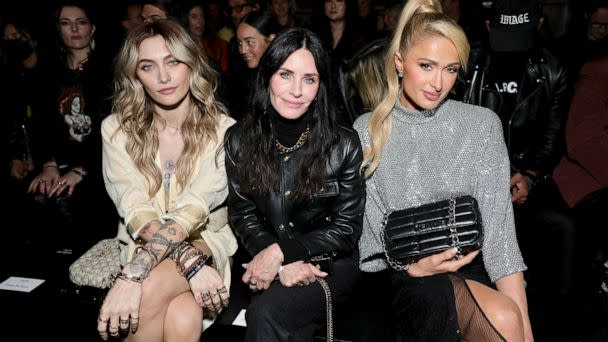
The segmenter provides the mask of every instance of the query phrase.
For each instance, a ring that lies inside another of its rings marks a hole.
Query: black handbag
[[[457,247],[456,258],[471,251],[481,248],[482,238],[482,231],[481,216],[476,199],[471,196],[467,195],[422,205],[417,207],[394,211],[385,216],[384,223],[384,239],[386,256],[389,263],[394,262],[401,266],[410,264],[426,256],[444,251],[450,248]]]
[[[416,207],[397,210],[385,209],[382,230],[383,234],[382,240],[387,261],[392,268],[399,270],[407,270],[409,265],[424,257],[456,247],[457,251],[455,258],[459,258],[464,254],[481,248],[483,237],[481,213],[476,199],[469,195],[464,195],[426,204]],[[388,208],[387,202],[381,199],[383,208]]]

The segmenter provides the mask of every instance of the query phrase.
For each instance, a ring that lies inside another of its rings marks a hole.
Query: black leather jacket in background
[[[515,110],[503,124],[505,139],[509,153],[513,172],[528,171],[534,171],[539,176],[545,176],[551,173],[557,164],[564,151],[564,129],[570,100],[566,71],[548,51],[543,49],[532,52],[529,57],[523,78],[519,84]],[[492,79],[488,72],[493,59],[489,53],[480,49],[472,52],[468,72],[464,80],[459,79],[457,100],[485,107],[499,113],[502,101],[501,94],[491,86]]]
[[[285,154],[274,153],[279,162],[280,184],[278,191],[263,198],[253,197],[246,187],[242,187],[236,176],[236,167],[245,167],[251,161],[244,161],[240,163],[237,159],[240,139],[242,135],[240,124],[236,124],[226,133],[226,168],[229,186],[228,209],[230,224],[251,256],[254,256],[273,243],[278,243],[284,254],[284,264],[300,260],[309,261],[311,257],[336,252],[338,256],[354,256],[361,231],[365,200],[365,184],[359,170],[362,160],[362,150],[358,135],[352,130],[340,127],[339,132],[340,142],[333,147],[327,166],[327,175],[325,185],[308,201],[297,203],[292,200],[291,191],[295,186],[296,167],[300,157],[300,150]]]

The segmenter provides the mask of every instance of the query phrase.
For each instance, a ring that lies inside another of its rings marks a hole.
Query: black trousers
[[[608,294],[601,289],[601,282],[605,279],[603,263],[608,260],[608,222],[606,215],[608,208],[608,188],[604,188],[588,195],[573,208],[577,226],[576,234],[575,273],[575,285],[576,293],[574,310],[574,323],[577,327],[579,332],[579,338],[584,341],[604,341],[608,339],[608,329],[605,324],[608,319]]]
[[[312,342],[315,332],[325,324],[326,303],[325,294],[318,281],[305,286],[285,287],[278,281],[274,281],[268,289],[254,296],[246,311],[247,328],[245,342],[262,342],[283,341],[288,342],[303,341]],[[343,258],[334,262],[334,273],[326,277],[331,290],[333,302],[340,302],[346,300],[350,293],[353,286],[360,276],[358,268],[358,261],[350,258]]]
[[[530,317],[536,340],[543,341],[562,340],[567,341],[575,339],[578,331],[571,323],[577,314],[573,309],[576,294],[575,281],[575,271],[580,266],[575,263],[576,228],[575,221],[571,211],[562,198],[556,185],[552,179],[547,179],[540,182],[531,190],[526,203],[522,205],[514,204],[514,210],[518,241],[520,246],[523,257],[528,269],[525,273]]]

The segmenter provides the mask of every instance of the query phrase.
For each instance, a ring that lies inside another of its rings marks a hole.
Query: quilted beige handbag
[[[70,280],[77,285],[86,286],[90,286],[98,288],[109,288],[113,284],[115,277],[119,274],[122,269],[120,262],[120,244],[118,238],[101,240],[87,251],[73,263],[69,268],[69,272]]]

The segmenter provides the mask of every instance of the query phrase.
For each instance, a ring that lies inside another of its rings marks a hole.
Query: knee
[[[164,311],[168,303],[166,297],[159,295],[162,285],[158,280],[158,278],[149,277],[144,280],[142,284],[142,297],[140,303],[140,317],[152,317],[157,315]]]
[[[202,331],[202,315],[200,311],[194,312],[191,310],[175,310],[165,317],[165,325],[170,326],[172,331],[178,335],[176,340],[181,341],[187,341],[191,340],[191,336],[194,334],[199,336]]]
[[[520,309],[516,303],[509,298],[504,297],[497,301],[488,314],[490,320],[497,330],[504,335],[511,336],[521,336],[523,333],[523,321]]]

